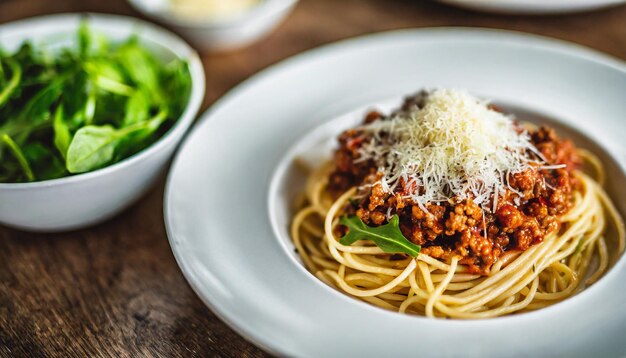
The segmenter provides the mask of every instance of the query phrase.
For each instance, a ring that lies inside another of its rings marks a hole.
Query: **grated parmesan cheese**
[[[509,175],[523,171],[532,166],[541,166],[546,162],[530,141],[529,133],[515,125],[512,118],[489,108],[488,102],[476,98],[464,91],[441,89],[429,93],[421,109],[415,107],[410,110],[397,113],[391,118],[370,123],[358,128],[371,135],[371,140],[360,148],[359,161],[374,160],[382,177],[379,182],[385,192],[392,193],[403,180],[406,188],[416,188],[405,195],[426,211],[424,204],[443,202],[453,199],[462,200],[470,198],[485,209],[492,197],[495,210],[498,194],[510,187],[508,183]]]

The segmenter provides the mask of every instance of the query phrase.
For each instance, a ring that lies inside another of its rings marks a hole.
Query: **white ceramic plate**
[[[624,167],[626,157],[622,139],[626,137],[626,123],[622,122],[626,109],[626,67],[622,62],[572,44],[517,33],[471,29],[425,29],[392,32],[341,42],[299,55],[260,73],[230,92],[206,113],[177,155],[168,179],[165,196],[165,221],[173,252],[186,278],[199,296],[221,318],[249,340],[274,353],[291,356],[387,356],[391,355],[458,356],[513,356],[544,355],[577,356],[626,354],[623,336],[626,326],[626,262],[623,258],[599,283],[573,298],[549,308],[522,315],[478,321],[434,320],[384,311],[339,294],[313,278],[284,250],[285,244],[273,233],[268,212],[268,195],[271,177],[286,152],[313,128],[351,110],[401,96],[425,87],[452,87],[469,89],[473,93],[564,120],[593,139],[602,138],[602,143]]]
[[[512,14],[533,14],[537,15],[544,14],[570,13],[594,10],[626,3],[626,0],[438,0],[441,2],[479,11]]]

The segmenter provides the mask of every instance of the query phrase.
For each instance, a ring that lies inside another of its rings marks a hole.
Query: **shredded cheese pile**
[[[540,165],[544,163],[541,155],[530,141],[527,131],[520,131],[511,118],[489,108],[487,102],[476,98],[464,91],[441,89],[429,93],[422,108],[416,108],[395,114],[392,118],[376,121],[359,128],[370,134],[371,140],[360,148],[359,161],[374,160],[382,177],[380,184],[385,192],[392,193],[403,179],[405,188],[414,188],[402,194],[416,202],[425,211],[424,203],[471,199],[478,205],[485,207],[496,193],[503,192],[508,186],[508,175],[523,171],[533,164]]]

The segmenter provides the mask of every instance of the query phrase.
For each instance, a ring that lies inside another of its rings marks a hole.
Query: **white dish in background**
[[[223,20],[213,20],[185,19],[178,16],[174,16],[169,8],[169,0],[128,0],[133,7],[144,14],[172,27],[186,37],[195,46],[201,50],[223,51],[235,49],[252,43],[276,28],[280,23],[290,12],[298,0],[261,0],[259,4],[242,13]]]
[[[36,45],[70,46],[76,43],[77,31],[82,20],[87,16],[91,30],[105,34],[113,41],[122,41],[136,33],[144,45],[164,60],[179,58],[188,60],[192,81],[191,95],[186,109],[169,131],[149,147],[128,158],[99,170],[58,179],[27,183],[0,183],[0,223],[6,225],[30,231],[67,231],[98,223],[116,214],[136,200],[149,189],[165,167],[178,144],[196,116],[204,97],[205,83],[203,67],[196,52],[177,36],[152,24],[130,17],[94,14],[64,14],[38,17],[0,25],[0,43],[5,51],[14,51],[25,40],[30,39]]]
[[[289,356],[405,356],[409,355],[440,356],[625,356],[623,337],[626,326],[626,261],[622,258],[597,284],[563,303],[531,313],[486,320],[436,320],[384,311],[337,293],[314,278],[299,265],[296,256],[285,251],[290,243],[274,234],[268,213],[268,196],[272,174],[290,148],[319,125],[357,108],[374,105],[387,98],[397,98],[423,88],[442,87],[464,88],[481,96],[560,119],[604,145],[619,162],[621,172],[626,165],[626,156],[622,141],[626,134],[624,94],[626,90],[626,68],[622,62],[581,47],[559,41],[511,32],[473,29],[423,29],[385,33],[337,43],[298,56],[271,67],[235,88],[206,112],[177,155],[168,178],[164,202],[166,228],[175,257],[192,288],[213,311],[246,338],[273,353]],[[626,201],[616,202],[624,212]]]
[[[537,15],[546,14],[569,13],[588,11],[614,6],[626,3],[626,0],[437,0],[441,2],[478,11],[511,14],[520,14]]]

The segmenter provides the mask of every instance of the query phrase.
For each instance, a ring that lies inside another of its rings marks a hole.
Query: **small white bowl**
[[[223,51],[239,48],[254,42],[278,26],[282,20],[286,17],[296,4],[298,0],[263,0],[257,5],[239,15],[223,20],[203,20],[182,18],[173,14],[169,9],[168,0],[128,0],[130,4],[140,12],[170,26],[188,39],[193,45],[202,50]]]
[[[196,52],[180,38],[149,23],[128,17],[107,15],[88,14],[90,29],[104,34],[113,41],[123,40],[134,34],[138,35],[144,46],[165,60],[180,58],[188,61],[192,82],[191,95],[185,111],[168,132],[148,148],[116,164],[91,172],[58,179],[28,183],[0,183],[0,223],[9,226],[26,230],[51,232],[72,230],[100,222],[113,216],[132,203],[148,190],[166,166],[175,149],[197,114],[205,94],[205,78],[202,65]],[[6,24],[0,26],[0,42],[3,48],[9,51],[16,49],[24,40],[30,39],[35,45],[44,44],[55,46],[66,46],[74,44],[78,27],[85,14],[64,14],[33,18]]]

